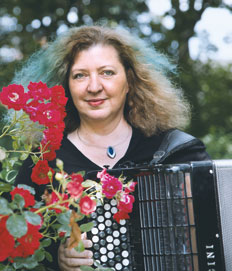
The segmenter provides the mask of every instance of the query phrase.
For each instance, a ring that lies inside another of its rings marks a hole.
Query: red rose
[[[54,86],[51,89],[52,94],[51,101],[60,105],[65,106],[67,102],[68,98],[66,97],[65,96],[65,91],[63,87],[59,85],[57,86],[58,85]]]
[[[51,195],[50,200],[46,202],[46,205],[48,205],[58,202],[60,200],[56,193],[54,192],[52,192]],[[67,200],[68,199],[68,195],[66,194],[59,194],[63,201]],[[62,206],[68,209],[69,209],[69,203],[67,202],[65,203],[61,203],[60,206]],[[57,213],[61,213],[62,211],[61,209],[55,208],[50,208],[53,210]]]
[[[134,196],[130,195],[124,193],[121,198],[117,206],[119,210],[124,212],[128,213],[132,212],[133,205],[134,199],[135,201]]]
[[[67,190],[71,197],[72,197],[76,199],[78,198],[82,195],[83,189],[81,182],[74,181],[70,181],[67,185]]]
[[[8,218],[9,217],[4,217],[0,218],[0,261],[3,261],[7,259],[13,251],[14,249],[15,242],[13,236],[10,235],[6,227],[6,222]]]
[[[24,198],[25,204],[24,208],[25,207],[32,206],[35,204],[35,200],[34,197],[29,191],[22,188],[18,188],[16,187],[15,189],[10,192],[10,193],[12,197],[12,201],[17,193],[18,194],[20,195]]]
[[[113,217],[119,224],[120,222],[120,220],[127,219],[129,219],[130,218],[127,212],[120,211],[116,213],[113,215]]]
[[[81,213],[85,215],[89,215],[90,214],[96,210],[96,201],[92,200],[90,197],[86,196],[85,195],[82,199],[81,197],[80,203],[79,201],[80,209]]]
[[[71,176],[72,181],[78,182],[82,183],[80,182],[83,182],[84,179],[82,175],[74,173],[73,173],[69,176]]]
[[[22,85],[21,85],[12,84],[7,87],[3,87],[2,91],[0,94],[0,102],[1,100],[2,104],[7,105],[8,109],[12,108],[16,110],[20,110],[24,108],[28,99],[28,94],[24,92],[24,89]]]
[[[11,254],[12,259],[13,258],[17,257],[21,257],[25,258],[29,256],[34,254],[34,252],[38,249],[40,245],[40,241],[39,240],[44,236],[38,231],[38,227],[33,225],[29,223],[27,223],[28,227],[28,230],[26,234],[20,238],[19,238],[16,240],[20,243],[19,244],[14,250]]]
[[[110,176],[111,177],[101,183],[103,183],[102,188],[102,193],[105,194],[106,198],[110,199],[114,197],[117,192],[122,190],[122,184],[117,178]]]
[[[62,122],[64,116],[62,111],[61,110],[60,111],[58,106],[51,103],[40,103],[38,107],[38,111],[37,120],[39,123],[48,127],[54,126],[56,124],[60,122]]]
[[[32,100],[31,102],[27,104],[24,108],[24,111],[29,115],[30,119],[34,122],[36,122],[38,118],[38,110],[39,102],[36,100]]]
[[[50,180],[48,176],[48,172],[51,171],[53,176],[54,172],[54,170],[53,169],[49,167],[48,162],[45,160],[39,160],[35,166],[34,167],[32,171],[32,173],[31,177],[32,181],[39,185],[43,184],[47,184],[50,183]]]
[[[125,188],[125,193],[129,193],[134,192],[136,184],[138,183],[136,182],[131,182],[128,187]]]
[[[51,127],[43,131],[43,138],[41,142],[43,154],[43,159],[50,161],[55,159],[56,157],[56,153],[55,151],[59,149],[61,145],[61,142],[63,138],[63,127],[59,128]],[[41,151],[41,148],[40,149]]]
[[[41,82],[30,82],[30,84],[28,86],[29,91],[28,93],[31,99],[32,98],[34,100],[42,100],[42,102],[45,98],[46,100],[49,99],[51,96],[51,89],[48,88],[46,84],[40,81]]]

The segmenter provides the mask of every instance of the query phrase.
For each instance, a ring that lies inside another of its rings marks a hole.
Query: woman
[[[174,128],[183,128],[189,121],[189,107],[180,90],[176,89],[166,77],[166,72],[172,72],[173,67],[164,56],[157,53],[154,49],[150,49],[140,40],[134,37],[125,30],[107,28],[98,26],[72,28],[58,38],[46,48],[37,53],[30,59],[28,64],[15,77],[15,82],[27,85],[29,80],[42,81],[49,85],[60,84],[64,86],[68,99],[67,108],[66,129],[62,145],[56,156],[64,161],[64,170],[69,173],[80,171],[100,170],[105,166],[116,169],[120,164],[129,161],[137,164],[152,161],[154,153],[158,150],[163,140],[170,130]],[[93,265],[93,252],[91,252],[92,241],[83,236],[86,250],[82,253],[66,249],[65,244],[59,246],[59,268],[63,271],[78,271],[80,265]],[[175,152],[165,158],[162,163],[175,163],[208,159],[203,143],[198,140],[194,139],[191,144],[184,145]],[[32,162],[28,158],[20,171],[15,184],[24,183],[32,185],[39,191],[39,187],[30,182],[31,166]],[[128,270],[129,258],[124,267],[112,263],[112,267],[118,270]],[[58,270],[54,262],[52,267]]]

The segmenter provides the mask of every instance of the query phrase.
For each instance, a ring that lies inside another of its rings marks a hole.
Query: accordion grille
[[[144,266],[144,271],[198,271],[198,262],[196,238],[196,227],[194,218],[192,192],[191,191],[191,181],[190,174],[175,168],[168,172],[161,171],[148,175],[137,176],[138,186],[138,193],[140,220]]]

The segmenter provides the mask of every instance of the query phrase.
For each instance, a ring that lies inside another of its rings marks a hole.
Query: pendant
[[[107,156],[112,159],[114,159],[116,155],[115,149],[111,146],[107,147]]]

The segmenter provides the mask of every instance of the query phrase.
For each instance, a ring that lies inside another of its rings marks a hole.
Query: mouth
[[[85,101],[91,106],[98,106],[104,103],[106,99],[104,98],[100,98],[96,99],[90,99]]]

